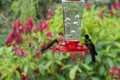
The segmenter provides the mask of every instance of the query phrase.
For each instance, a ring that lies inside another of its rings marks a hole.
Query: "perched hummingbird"
[[[59,43],[57,39],[54,40],[49,42],[46,46],[46,47],[41,49],[41,55],[43,53],[48,49],[53,46],[54,43]]]
[[[95,62],[96,62],[95,55],[96,57],[97,53],[95,49],[95,47],[91,40],[90,41],[89,36],[90,35],[86,34],[83,36],[85,37],[85,41],[84,42],[89,51],[89,53],[90,53],[92,57],[92,61]]]

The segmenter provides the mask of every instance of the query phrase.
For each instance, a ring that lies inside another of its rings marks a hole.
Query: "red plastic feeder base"
[[[87,52],[88,51],[87,47],[86,47],[83,45],[78,41],[65,41],[60,44],[51,48],[51,50],[59,52],[65,52],[76,53],[80,53]]]

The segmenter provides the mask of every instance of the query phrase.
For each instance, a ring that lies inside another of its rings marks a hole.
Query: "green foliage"
[[[56,11],[55,9],[55,14],[53,18],[48,21],[49,23],[50,29],[55,35],[56,37],[56,33],[61,33],[62,31],[62,34],[64,30],[62,29],[64,29],[63,26],[63,14],[62,16],[63,12],[62,14],[62,8],[60,6]]]
[[[14,13],[13,18],[15,19],[20,16],[21,20],[23,20],[23,22],[29,17],[31,17],[35,19],[36,17],[36,6],[34,5],[37,5],[38,1],[39,0],[17,0],[19,1],[14,1],[11,6],[11,8]]]

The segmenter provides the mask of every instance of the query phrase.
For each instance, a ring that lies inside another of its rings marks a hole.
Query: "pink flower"
[[[24,54],[24,49],[23,48],[19,48],[21,49],[14,50],[16,55],[19,56],[25,55]]]
[[[52,18],[52,13],[51,9],[48,9],[46,19],[48,20]]]
[[[13,48],[14,51],[17,56],[23,55],[22,54],[21,55],[17,45],[14,45]]]
[[[15,33],[11,32],[6,39],[5,44],[8,46],[10,46],[14,40],[14,34]]]
[[[49,30],[49,28],[48,23],[44,20],[45,21],[41,20],[40,23],[40,27],[39,28],[40,32],[43,32],[45,30]]]
[[[38,32],[38,28],[34,26],[33,29],[33,30],[36,34]]]
[[[87,10],[91,10],[91,5],[89,1],[87,1],[86,4],[86,8]]]
[[[102,10],[99,14],[99,17],[102,19],[104,19],[104,15]]]
[[[59,42],[63,42],[64,40],[64,39],[63,35],[59,34],[58,40]]]
[[[54,34],[50,31],[45,35],[48,37],[52,37],[53,35]]]
[[[27,57],[28,57],[28,52],[26,51],[24,51],[24,56]]]
[[[22,79],[20,80],[28,80],[28,75],[26,74],[22,74]]]
[[[36,50],[35,54],[36,58],[40,58],[40,51],[38,50]]]
[[[14,45],[13,48],[16,53],[18,49],[18,46],[16,45]]]
[[[116,75],[115,74],[115,67],[113,65],[110,70],[111,77],[112,76]]]
[[[115,5],[115,9],[118,10],[120,9],[120,4],[118,0],[116,0]]]
[[[34,46],[35,45],[31,42],[29,42],[28,46],[33,48]]]
[[[17,56],[22,56],[22,55],[21,51],[17,48],[16,49],[14,45],[14,51]]]
[[[83,58],[83,53],[79,53],[79,59],[82,60]]]
[[[120,80],[120,67],[118,67],[118,80]]]
[[[113,16],[114,15],[114,11],[115,9],[114,5],[111,5],[110,10],[110,15]]]
[[[18,49],[18,46],[16,45],[15,44],[13,48],[15,53],[17,56],[23,56],[27,57],[28,56],[28,52],[26,51],[22,48]]]
[[[41,47],[41,48],[45,48],[46,47],[46,43],[44,41]]]
[[[25,52],[23,48],[20,48],[20,52],[23,56],[24,55],[24,51]]]
[[[77,60],[76,55],[75,53],[71,53],[71,60],[74,62]]]
[[[25,31],[26,33],[30,33],[31,32],[34,25],[33,19],[32,18],[28,18],[26,23],[26,27]]]

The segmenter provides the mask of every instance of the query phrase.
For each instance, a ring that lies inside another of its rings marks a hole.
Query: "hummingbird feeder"
[[[80,53],[88,51],[88,49],[83,45],[79,42],[80,36],[80,30],[82,18],[83,8],[84,10],[85,1],[83,0],[62,0],[63,17],[64,27],[64,38],[65,40],[61,43],[58,45],[51,48],[51,50],[61,52],[65,52],[76,53]]]

